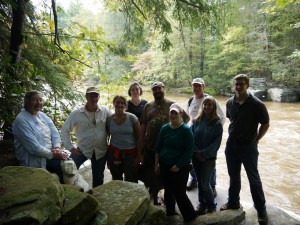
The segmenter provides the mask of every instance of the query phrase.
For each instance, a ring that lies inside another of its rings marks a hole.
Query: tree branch
[[[176,1],[181,2],[190,6],[197,8],[201,10],[203,10],[204,6],[203,8],[203,4],[199,5],[194,4],[189,2],[185,0],[178,0]]]
[[[53,13],[54,19],[55,30],[54,41],[55,45],[61,46],[60,45],[59,37],[58,26],[57,14],[56,9],[56,4],[55,0],[51,0],[52,4],[51,5]]]
[[[145,19],[147,19],[143,12],[141,10],[133,0],[131,0],[132,3],[142,15],[144,18]]]
[[[53,11],[54,21],[55,26],[54,41],[55,46],[57,46],[61,52],[62,52],[68,55],[71,59],[76,61],[90,68],[92,68],[91,66],[71,56],[69,52],[63,49],[60,45],[59,35],[58,28],[58,22],[57,18],[56,5],[55,0],[51,0],[52,4],[51,6]]]

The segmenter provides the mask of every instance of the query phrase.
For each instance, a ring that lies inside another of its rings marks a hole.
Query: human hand
[[[170,169],[171,172],[178,172],[180,169],[175,165],[173,165]]]
[[[195,157],[196,157],[197,160],[202,162],[206,160],[205,159],[202,155],[201,153],[196,153]]]
[[[78,148],[74,148],[74,147],[69,151],[72,153],[77,156],[80,156],[82,154],[79,150]]]
[[[64,152],[56,150],[54,151],[53,152],[53,158],[61,160],[67,160],[68,158],[68,154]]]
[[[137,156],[134,160],[134,166],[139,166],[141,161],[139,156]]]

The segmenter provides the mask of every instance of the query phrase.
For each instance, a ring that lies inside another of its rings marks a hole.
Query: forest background
[[[12,122],[22,106],[22,99],[26,91],[34,89],[44,92],[46,101],[44,109],[53,119],[59,128],[66,118],[83,97],[80,90],[88,84],[100,86],[105,98],[101,99],[108,102],[117,93],[125,93],[130,82],[139,81],[146,86],[157,80],[162,81],[169,87],[178,89],[182,92],[189,91],[192,78],[203,77],[208,87],[207,91],[213,94],[227,94],[231,92],[232,77],[240,73],[245,73],[252,77],[266,78],[269,86],[299,88],[300,76],[300,0],[268,0],[264,1],[242,0],[112,0],[95,0],[87,8],[84,0],[70,0],[67,5],[57,0],[0,0],[0,131],[8,135]]]

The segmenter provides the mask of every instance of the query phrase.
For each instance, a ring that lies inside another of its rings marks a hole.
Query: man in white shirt
[[[97,105],[100,98],[100,91],[94,87],[89,87],[86,92],[86,99],[87,101],[85,105],[79,109],[72,112],[65,122],[61,130],[64,147],[71,152],[71,157],[75,162],[78,169],[86,160],[90,159],[91,163],[93,180],[93,187],[95,187],[103,184],[104,176],[104,171],[107,158],[107,149],[108,145],[107,140],[106,119],[111,113],[107,107]],[[71,139],[71,132],[75,129],[75,135],[77,140],[77,144],[73,143]]]
[[[204,93],[205,85],[205,81],[201,78],[194,78],[192,82],[192,86],[194,95],[189,100],[187,106],[187,110],[188,114],[190,117],[189,125],[191,126],[192,125],[192,121],[196,118],[198,114],[204,98],[209,95]],[[187,190],[190,190],[197,186],[197,181],[196,176],[193,169],[190,172],[190,178],[187,184]],[[219,103],[217,101],[217,114],[218,114],[223,125],[224,125],[226,118],[225,114],[221,107]],[[217,193],[215,188],[216,182],[216,168],[214,171],[210,182],[215,196],[216,198]]]

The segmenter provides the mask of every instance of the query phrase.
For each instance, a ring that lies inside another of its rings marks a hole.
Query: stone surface
[[[164,209],[163,211],[163,208],[156,206],[155,206],[152,204],[151,203],[145,215],[142,220],[139,224],[140,225],[167,225],[168,223],[168,221],[166,219],[166,214]]]
[[[272,225],[300,225],[300,215],[281,209],[280,208],[269,205],[267,205],[267,209],[269,220],[269,224]],[[246,213],[247,215],[244,225],[252,224],[254,225],[258,224],[257,219],[257,213],[254,207],[249,208]]]
[[[230,225],[234,224],[245,225],[258,225],[256,211],[252,206],[253,202],[241,202],[243,206],[243,210],[235,210],[219,211],[220,206],[226,203],[228,190],[224,187],[217,186],[218,195],[216,199],[218,211],[214,213],[201,216],[188,223],[184,223],[180,214],[180,211],[176,208],[178,215],[170,217],[166,217],[164,208],[154,206],[149,203],[149,197],[148,192],[142,183],[138,184],[119,181],[111,181],[111,176],[108,169],[105,170],[105,185],[92,189],[92,194],[79,192],[80,188],[73,186],[67,186],[59,184],[58,177],[42,169],[23,167],[6,167],[0,170],[0,224],[41,224],[45,225],[56,224],[65,224],[108,225],[112,224],[116,225],[120,224],[157,225],[181,225],[185,224],[210,225],[216,224]],[[300,216],[291,212],[287,211],[271,205],[267,205],[270,225],[300,225]],[[187,192],[194,206],[198,205],[197,188]],[[85,177],[90,184],[91,182],[91,171],[89,163],[84,168]],[[163,198],[163,191],[160,191],[160,198]],[[82,172],[81,168],[78,172]]]
[[[249,89],[257,90],[266,91],[267,89],[266,78],[250,78],[249,81],[250,86]]]
[[[139,184],[123,181],[111,181],[106,184],[92,189],[91,190],[93,196],[99,201],[100,205],[100,210],[105,212],[108,216],[107,225],[136,225],[141,221],[149,207],[150,203],[150,198],[148,192],[144,186]]]
[[[31,168],[27,167],[12,167],[1,168],[0,173],[0,192],[1,196],[0,207],[0,224],[55,224],[59,219],[61,215],[62,204],[64,199],[64,191],[61,185],[60,185],[58,177],[48,172],[44,169]]]
[[[61,225],[67,225],[65,224],[72,225],[74,224],[79,225],[83,225],[94,219],[97,214],[98,210],[99,203],[98,202],[92,195],[86,193],[80,192],[80,188],[75,186],[67,185],[63,185],[65,192],[65,199],[62,214],[60,221]]]
[[[295,102],[299,101],[299,95],[297,92],[297,91],[289,89],[273,88],[269,89],[268,88],[267,95],[268,93],[268,97],[271,101],[278,102]]]

